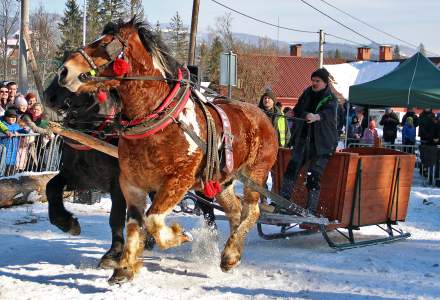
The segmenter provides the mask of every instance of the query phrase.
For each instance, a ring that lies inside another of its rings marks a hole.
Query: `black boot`
[[[308,194],[307,209],[311,215],[316,215],[319,202],[320,193],[320,189],[313,189],[308,191]]]
[[[288,177],[284,177],[282,181],[281,187],[280,190],[280,195],[288,200],[290,200],[292,196],[294,189],[294,185],[295,181],[292,179]]]

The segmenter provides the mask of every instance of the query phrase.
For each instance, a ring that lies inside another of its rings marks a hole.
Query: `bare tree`
[[[233,51],[234,49],[234,42],[232,30],[232,21],[233,19],[231,13],[227,13],[224,15],[216,18],[216,23],[214,31],[214,36],[220,36],[221,40],[222,40],[223,46],[226,51]]]
[[[30,18],[31,40],[35,58],[38,66],[38,70],[43,82],[46,83],[55,73],[59,62],[55,60],[57,50],[56,31],[56,15],[48,13],[42,5],[41,3],[31,14]]]
[[[142,0],[126,0],[125,3],[127,13],[127,17],[132,18],[136,15],[138,17],[142,19],[144,18],[144,10],[142,4]]]
[[[235,93],[243,101],[257,104],[260,96],[267,88],[272,86],[275,82],[278,65],[276,44],[268,38],[260,38],[257,46],[255,46],[241,42],[236,42],[235,46],[238,56],[237,70],[239,83]]]
[[[8,75],[7,73],[8,69],[8,47],[7,42],[9,37],[17,24],[18,19],[19,15],[19,2],[15,0],[0,0],[0,28],[1,36],[0,47],[1,65],[3,70],[2,75],[3,80],[6,80]]]

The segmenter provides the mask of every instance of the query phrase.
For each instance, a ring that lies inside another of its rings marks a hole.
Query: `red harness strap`
[[[178,92],[180,88],[180,84],[178,82],[173,88],[169,95],[167,97],[157,109],[152,113],[146,116],[129,121],[122,120],[121,119],[120,124],[124,126],[133,126],[138,125],[144,121],[149,119],[153,119],[158,117],[160,112],[161,112],[166,108],[167,108],[170,103],[174,98]],[[178,80],[177,78],[178,81],[182,80],[183,76],[182,77],[182,72],[179,68],[177,72]]]

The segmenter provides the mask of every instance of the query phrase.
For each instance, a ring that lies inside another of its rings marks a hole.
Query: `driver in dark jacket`
[[[280,193],[284,198],[289,199],[291,198],[298,173],[301,168],[305,163],[309,162],[306,184],[308,191],[308,195],[307,208],[311,214],[316,214],[317,206],[319,201],[320,189],[320,179],[331,156],[336,148],[338,139],[337,124],[337,99],[333,94],[329,86],[329,73],[325,68],[321,68],[312,73],[311,78],[312,85],[306,89],[300,97],[294,109],[294,114],[296,118],[295,132],[292,136],[293,154],[283,178]]]

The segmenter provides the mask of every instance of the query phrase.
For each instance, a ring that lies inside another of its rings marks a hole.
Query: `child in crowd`
[[[5,171],[5,175],[8,176],[12,174],[15,168],[16,163],[17,159],[17,154],[19,146],[19,138],[17,138],[18,134],[23,133],[28,133],[28,130],[21,127],[17,124],[17,114],[15,109],[6,109],[4,116],[0,118],[0,122],[8,128],[6,132],[10,133],[6,137],[0,138],[0,144],[3,148],[1,152],[2,154],[1,160],[4,160],[6,167]]]

